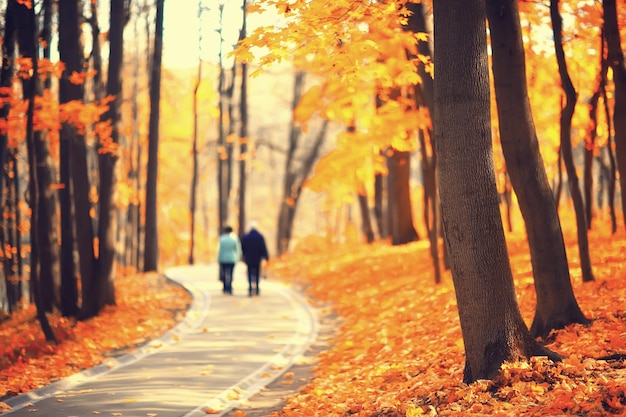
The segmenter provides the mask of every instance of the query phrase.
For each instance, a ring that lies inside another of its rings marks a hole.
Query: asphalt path
[[[98,415],[132,417],[177,417],[224,416],[274,382],[302,357],[318,336],[319,322],[317,313],[299,293],[280,283],[269,280],[262,280],[260,296],[248,297],[245,265],[241,264],[236,267],[232,296],[222,294],[216,264],[178,267],[165,271],[165,276],[183,285],[193,296],[193,302],[183,321],[163,336],[144,345],[131,353],[107,360],[104,364],[56,382],[48,386],[3,401],[13,409],[0,415],[15,416],[77,417]]]

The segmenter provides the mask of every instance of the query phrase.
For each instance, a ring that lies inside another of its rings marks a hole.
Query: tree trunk
[[[226,202],[227,200],[225,185],[224,166],[226,157],[225,146],[225,136],[224,127],[225,119],[224,115],[225,103],[225,93],[224,89],[225,79],[225,72],[223,64],[223,37],[222,33],[223,19],[223,4],[218,7],[220,12],[219,19],[218,33],[220,38],[219,43],[218,66],[219,66],[218,87],[219,100],[218,107],[219,111],[218,124],[217,153],[217,196],[218,214],[217,231],[218,235],[222,233],[225,226],[227,206]]]
[[[466,354],[464,381],[469,383],[479,379],[496,377],[503,362],[535,355],[547,355],[554,359],[560,358],[534,340],[528,331],[518,308],[499,208],[491,141],[490,96],[484,1],[478,0],[451,0],[446,2],[434,2],[434,62],[437,72],[434,82],[435,115],[433,126],[438,161],[440,194],[446,243],[450,252],[450,260]]]
[[[615,197],[616,175],[617,170],[616,163],[611,144],[610,134],[605,148],[609,158],[609,170],[608,193],[608,201],[611,219],[612,233],[617,232],[617,224],[615,208]],[[610,112],[606,90],[604,87],[602,91],[604,106],[605,118],[607,121],[607,131],[611,133],[611,121]]]
[[[246,170],[248,155],[248,115],[247,92],[247,86],[248,76],[247,71],[248,67],[246,62],[241,62],[240,107],[239,105],[240,121],[239,144],[239,178],[238,201],[239,205],[238,218],[238,229],[240,238],[244,235],[246,228],[246,191],[247,179]],[[247,10],[246,9],[246,0],[243,0],[242,11],[242,27],[240,31],[239,43],[247,36],[246,31]]]
[[[379,173],[376,173],[374,179],[374,214],[378,231],[380,239],[384,239],[388,236],[387,229],[385,226],[385,215],[384,202],[385,200],[384,196],[385,192],[384,179],[383,174]]]
[[[419,239],[413,223],[409,181],[410,177],[410,152],[403,152],[392,149],[391,154],[387,159],[388,173],[388,218],[389,218],[391,241],[392,245],[402,245]]]
[[[617,17],[616,0],[603,0],[604,18],[604,33],[607,43],[608,52],[607,61],[613,71],[613,76],[615,92],[615,101],[613,115],[613,120],[615,135],[614,139],[615,143],[615,155],[616,163],[620,173],[620,185],[621,193],[622,211],[624,218],[624,226],[626,229],[626,69],[623,52],[620,39],[620,35]]]
[[[98,257],[92,284],[93,293],[83,292],[84,297],[81,313],[83,319],[95,316],[106,305],[115,305],[115,296],[113,284],[115,272],[115,253],[116,213],[113,199],[115,186],[115,167],[117,160],[117,155],[109,149],[99,154],[99,197],[97,234],[98,238]],[[110,13],[109,50],[109,65],[107,75],[106,94],[114,97],[103,119],[111,123],[111,140],[113,144],[119,144],[119,122],[121,118],[122,93],[121,72],[123,61],[123,32],[127,11],[125,1],[111,2]]]
[[[424,193],[424,221],[426,226],[430,247],[430,252],[434,270],[435,283],[442,282],[439,251],[439,212],[439,198],[437,192],[436,155],[432,141],[432,129],[426,129],[419,132],[420,153]],[[429,114],[433,115],[433,80],[430,74],[426,72],[425,65],[418,65],[417,71],[421,79],[421,83],[416,85],[414,91],[416,105],[428,109]],[[405,7],[413,13],[409,16],[405,29],[417,33],[428,33],[423,3],[407,3]],[[419,41],[416,49],[421,56],[432,57],[429,42]]]
[[[39,283],[42,288],[42,298],[46,311],[51,311],[54,306],[60,306],[60,262],[57,232],[58,228],[57,213],[58,204],[54,187],[56,175],[54,167],[54,162],[49,149],[49,143],[43,131],[36,129],[34,143],[37,161],[36,168],[38,176],[39,198],[38,202],[40,215],[36,223],[32,222],[32,227],[38,231],[39,237],[39,254],[41,265],[41,274],[39,278]],[[18,40],[20,48],[20,54],[24,57],[34,60],[38,58],[38,51],[37,28],[26,25],[18,25]],[[43,96],[42,84],[36,76],[22,81],[25,96],[29,96],[34,88],[33,96]],[[22,19],[21,14],[30,14],[29,8],[17,7],[18,19]]]
[[[562,41],[562,23],[558,0],[550,0],[550,12],[554,37],[555,51],[563,90],[566,96],[566,102],[561,113],[560,124],[561,130],[560,137],[561,149],[568,177],[568,183],[575,210],[580,261],[583,281],[585,282],[594,280],[591,264],[583,199],[578,182],[578,177],[573,159],[571,140],[571,122],[575,109],[577,94],[569,76],[566,64]]]
[[[163,14],[164,0],[157,0],[156,24],[150,83],[150,106],[147,180],[146,189],[146,224],[144,250],[145,254],[144,263],[144,272],[158,270],[158,245],[157,222],[157,189],[158,161],[160,98],[161,74],[163,42]]]
[[[282,196],[278,219],[276,249],[277,257],[288,250],[291,237],[291,225],[294,217],[297,204],[297,198],[299,198],[299,187],[296,183],[297,173],[293,167],[295,163],[294,159],[297,148],[300,141],[301,130],[292,116],[290,126],[287,152],[285,158],[285,166]],[[295,73],[294,81],[292,105],[292,115],[301,98],[303,93],[305,74],[302,70]]]
[[[86,277],[82,287],[91,292],[90,284],[94,271],[94,254],[93,250],[94,234],[92,220],[90,215],[91,205],[89,201],[90,188],[85,147],[86,147],[84,135],[79,135],[75,127],[65,121],[61,128],[60,151],[61,182],[66,185],[60,192],[62,248],[62,313],[66,316],[78,316],[78,292],[76,268],[74,260],[74,250],[78,249],[80,277]],[[84,85],[70,82],[69,78],[73,72],[79,73],[83,71],[82,47],[80,25],[81,2],[77,0],[67,0],[59,10],[59,52],[61,61],[65,64],[64,74],[59,81],[59,101],[61,105],[76,100],[82,101],[84,97]]]
[[[32,58],[32,76],[24,86],[24,97],[28,102],[27,114],[26,139],[28,159],[29,183],[28,189],[29,195],[29,204],[31,211],[31,224],[39,226],[40,194],[40,186],[38,182],[38,175],[41,171],[36,167],[40,162],[36,142],[40,138],[35,135],[34,122],[36,92],[42,90],[38,76],[38,41],[36,36],[36,18],[34,7],[27,7],[23,5],[18,5],[16,11],[18,15],[20,44],[20,49],[24,55]],[[31,264],[30,279],[36,306],[37,316],[46,340],[56,343],[56,338],[49,323],[46,313],[40,280],[40,273],[42,266],[39,254],[41,233],[41,229],[37,227],[32,227],[30,235],[31,241]]]
[[[198,163],[198,118],[199,114],[198,103],[198,95],[202,77],[202,59],[199,57],[196,80],[193,96],[193,112],[194,122],[192,148],[192,177],[190,193],[190,246],[188,259],[188,263],[192,266],[195,262],[195,236],[196,224],[197,188],[199,174]],[[198,42],[202,42],[200,38]]]
[[[523,47],[517,0],[486,0],[491,40],[493,71],[501,144],[512,186],[516,193],[528,236],[537,300],[535,315],[531,328],[531,335],[545,337],[554,329],[560,329],[572,323],[588,324],[576,301],[571,284],[565,246],[555,202],[549,184],[540,152],[526,87],[526,73]]]
[[[4,277],[9,313],[15,310],[21,298],[21,277],[16,275],[20,256],[12,256],[11,252],[16,243],[13,235],[17,232],[15,218],[17,212],[13,209],[17,207],[16,200],[18,194],[12,195],[19,177],[12,175],[17,162],[15,155],[7,151],[8,137],[8,132],[2,131],[0,135],[0,164],[3,181],[0,187],[0,204],[6,214],[1,235],[0,233],[2,247],[1,251],[3,262]],[[0,70],[0,97],[2,101],[0,108],[0,119],[7,120],[11,107],[9,100],[12,88],[15,65],[17,26],[15,12],[16,2],[7,2],[4,21],[2,49],[2,66]],[[22,253],[18,249],[17,254]]]
[[[284,194],[279,216],[279,233],[280,239],[278,243],[281,250],[278,254],[284,253],[288,249],[292,233],[293,225],[304,182],[308,177],[314,166],[326,137],[329,120],[324,120],[311,148],[308,152],[302,165],[299,170],[295,171],[286,172],[286,180],[284,190]],[[299,132],[298,128],[292,125],[292,135],[295,128]]]

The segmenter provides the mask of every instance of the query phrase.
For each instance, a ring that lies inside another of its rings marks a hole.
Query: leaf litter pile
[[[469,385],[462,383],[464,360],[463,343],[451,275],[447,271],[441,284],[434,283],[428,244],[421,242],[395,247],[380,243],[368,246],[351,244],[329,249],[328,242],[309,240],[300,245],[296,255],[272,262],[273,273],[285,279],[296,277],[308,286],[307,293],[315,300],[333,307],[342,320],[329,349],[319,355],[311,382],[289,399],[283,409],[271,416],[422,416],[517,416],[570,415],[587,416],[626,415],[626,304],[626,236],[622,230],[616,235],[593,230],[589,235],[595,282],[582,283],[575,235],[565,237],[572,282],[577,300],[585,314],[592,322],[591,326],[573,325],[549,335],[547,346],[567,358],[558,364],[543,358],[503,365],[499,376],[492,381],[481,380]],[[527,243],[523,237],[507,236],[520,309],[528,326],[532,320],[535,304],[534,288]],[[615,355],[616,360],[597,360],[593,358]]]
[[[378,417],[436,415],[467,416],[572,415],[585,416],[626,415],[626,365],[622,356],[626,351],[626,234],[622,231],[615,235],[600,231],[591,231],[589,238],[596,281],[582,284],[575,236],[566,236],[572,281],[578,302],[586,316],[592,320],[591,326],[572,325],[550,335],[548,346],[568,358],[557,364],[542,358],[503,365],[500,375],[493,381],[479,381],[469,385],[461,383],[464,362],[463,343],[450,273],[445,272],[443,283],[435,286],[428,246],[424,241],[393,247],[385,243],[332,245],[320,238],[309,238],[288,256],[271,261],[272,276],[306,286],[308,295],[325,311],[339,314],[341,321],[328,349],[320,354],[314,367],[311,381],[288,399],[282,411],[271,413],[273,417],[304,416],[359,416]],[[27,309],[0,323],[0,396],[22,393],[103,362],[108,357],[128,351],[152,338],[158,337],[182,319],[191,299],[183,289],[165,282],[156,276],[119,278],[117,285],[118,306],[106,308],[102,315],[83,323],[51,316],[51,322],[61,343],[56,347],[45,343],[32,309]],[[527,245],[523,236],[508,236],[508,243],[520,307],[527,324],[533,319],[535,297]],[[616,355],[617,360],[598,360],[593,358]]]

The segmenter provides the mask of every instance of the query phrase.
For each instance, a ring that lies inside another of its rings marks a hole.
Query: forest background
[[[108,15],[76,2],[76,10],[89,16],[89,43],[69,47],[66,52],[90,50],[76,74],[66,73],[47,89],[27,74],[38,73],[34,60],[16,60],[17,65],[3,82],[16,85],[18,93],[7,94],[6,130],[11,158],[8,165],[4,243],[4,309],[13,313],[25,293],[36,297],[40,268],[35,237],[44,238],[47,232],[26,235],[39,220],[33,221],[35,188],[29,188],[29,200],[21,198],[25,178],[34,178],[36,173],[24,174],[38,157],[28,141],[38,133],[47,135],[52,160],[61,168],[68,166],[61,142],[54,142],[68,127],[84,141],[85,167],[87,185],[72,177],[76,219],[75,234],[92,228],[93,253],[80,253],[70,275],[76,282],[75,304],[82,310],[74,314],[84,319],[97,314],[112,299],[93,300],[96,308],[86,311],[96,287],[113,283],[113,271],[124,275],[189,262],[213,261],[218,233],[226,222],[243,232],[249,220],[256,220],[278,254],[296,246],[298,241],[316,233],[336,245],[356,232],[364,242],[382,240],[398,246],[427,236],[438,243],[436,197],[427,189],[435,158],[427,133],[431,125],[426,110],[408,103],[417,99],[411,89],[433,71],[428,56],[417,52],[416,42],[428,39],[420,30],[407,36],[403,16],[381,7],[368,14],[356,2],[340,2],[328,11],[314,9],[309,21],[299,23],[303,30],[285,43],[309,40],[307,48],[284,44],[280,30],[305,15],[296,14],[300,3],[266,2],[279,10],[271,15],[277,36],[259,37],[252,17],[261,4],[248,5],[249,17],[239,12],[239,21],[223,18],[233,3],[198,2],[198,19],[212,22],[214,60],[199,59],[196,68],[161,68],[163,3],[112,2]],[[614,72],[606,57],[600,2],[561,2],[563,44],[578,102],[571,120],[570,140],[578,168],[564,173],[561,108],[567,94],[561,89],[548,4],[520,2],[530,99],[545,169],[557,202],[574,211],[566,186],[567,178],[580,173],[586,220],[563,227],[604,227],[614,231],[623,225],[619,179],[613,145]],[[46,24],[46,1],[24,12],[29,2],[8,1],[5,14],[17,22],[19,53],[24,56],[35,43],[25,32],[39,33],[37,23]],[[496,111],[492,111],[497,182],[506,228],[513,230],[523,228],[498,142]],[[84,86],[85,108],[74,109],[62,98],[68,84]],[[59,9],[59,52],[63,55],[63,30],[72,27],[74,36],[85,29],[77,15],[69,22]],[[96,52],[108,43],[110,54],[107,71],[102,71]],[[41,194],[69,190],[64,181],[51,181]],[[271,52],[260,59],[263,71],[258,72],[253,55],[262,44]],[[42,73],[64,73],[51,56],[50,68],[42,58]],[[236,63],[229,54],[236,40],[246,38]],[[97,260],[93,283],[82,263],[86,259]],[[198,57],[204,57],[206,33],[199,29]],[[45,99],[38,108],[29,107],[28,94],[36,95]],[[113,170],[101,175],[114,159],[118,182],[111,182]],[[109,19],[110,29],[101,33],[97,22]],[[54,106],[56,87],[65,106]],[[86,248],[78,241],[65,254]],[[617,8],[617,22],[624,22],[624,10]],[[105,86],[109,99],[96,91]],[[377,64],[360,68],[359,61]],[[69,275],[62,273],[53,286]]]

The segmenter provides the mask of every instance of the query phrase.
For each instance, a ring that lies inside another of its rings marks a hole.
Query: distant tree
[[[466,360],[463,380],[468,383],[481,379],[495,378],[503,361],[515,360],[534,355],[543,355],[555,360],[561,358],[537,342],[529,333],[518,307],[499,208],[491,140],[490,95],[486,31],[486,19],[485,2],[481,0],[452,0],[445,2],[434,2],[434,63],[436,70],[434,81],[434,136],[438,160],[440,193],[445,240],[449,250],[451,267],[465,349]]]
[[[305,181],[309,176],[315,163],[319,157],[321,148],[326,138],[328,120],[324,121],[312,144],[305,150],[303,135],[301,129],[293,115],[302,97],[306,76],[304,71],[296,71],[294,77],[292,107],[292,116],[290,124],[287,148],[285,159],[285,168],[281,199],[278,217],[276,251],[278,256],[288,250],[292,235],[294,221]],[[302,158],[297,158],[298,153],[302,153]]]
[[[553,31],[555,50],[561,81],[561,85],[565,96],[565,104],[561,111],[560,126],[561,152],[567,173],[569,189],[574,206],[577,228],[578,245],[583,281],[585,282],[594,280],[590,257],[584,204],[578,181],[578,177],[573,159],[571,137],[571,123],[575,108],[577,98],[577,94],[570,78],[567,67],[563,48],[562,29],[562,20],[559,10],[559,0],[550,0],[550,13]]]
[[[440,223],[440,214],[439,199],[437,189],[436,157],[435,148],[432,142],[432,126],[425,126],[420,129],[418,134],[420,158],[424,194],[423,203],[424,222],[426,226],[436,283],[442,282],[439,251]],[[414,86],[414,97],[417,108],[426,108],[431,116],[433,112],[433,78],[426,70],[426,65],[417,65],[417,71],[421,81]],[[408,17],[405,29],[417,34],[428,33],[425,8],[423,2],[413,3],[408,2],[406,6],[411,13]],[[417,54],[423,57],[432,57],[429,41],[418,41],[417,46]],[[408,53],[408,57],[415,59],[414,54]]]
[[[194,119],[192,146],[192,177],[190,195],[190,249],[188,259],[188,264],[193,265],[195,261],[195,253],[194,255],[196,237],[195,237],[197,194],[197,185],[199,180],[198,157],[198,118],[199,114],[198,101],[199,90],[202,78],[202,68],[203,64],[202,59],[199,54],[198,59],[198,64],[193,93],[193,111]],[[200,19],[202,10],[202,2],[198,1],[198,19]],[[202,32],[199,30],[199,45],[202,45]]]
[[[244,236],[247,216],[246,211],[246,192],[247,178],[246,171],[248,152],[248,94],[247,90],[248,76],[248,65],[246,61],[238,63],[241,69],[241,76],[239,102],[240,130],[239,131],[239,174],[238,201],[239,205],[238,210],[238,232],[240,236]],[[247,13],[246,0],[243,0],[242,9],[242,25],[239,36],[239,43],[247,36]],[[236,67],[237,63],[232,65]]]
[[[157,195],[158,159],[160,96],[163,42],[163,16],[164,0],[156,0],[155,35],[153,53],[151,63],[150,94],[149,139],[147,168],[145,237],[144,272],[158,270]]]
[[[608,53],[607,60],[613,72],[613,78],[615,89],[615,102],[613,112],[613,121],[615,136],[615,154],[616,164],[619,169],[620,175],[621,200],[624,225],[626,229],[626,69],[623,51],[620,38],[620,29],[618,24],[616,2],[615,0],[603,0],[604,18],[604,34],[607,44]]]
[[[387,152],[387,165],[388,173],[387,180],[388,184],[387,193],[387,211],[390,237],[392,245],[399,245],[408,243],[419,239],[418,235],[413,222],[412,206],[410,194],[411,193],[410,180],[410,168],[411,152],[391,149]]]
[[[517,0],[487,0],[487,12],[491,39],[492,63],[501,144],[512,186],[517,195],[521,212],[524,219],[529,243],[537,297],[535,315],[530,331],[533,336],[546,337],[551,330],[562,328],[572,323],[588,324],[576,301],[571,284],[566,252],[560,222],[540,152],[527,92],[524,53]]]

